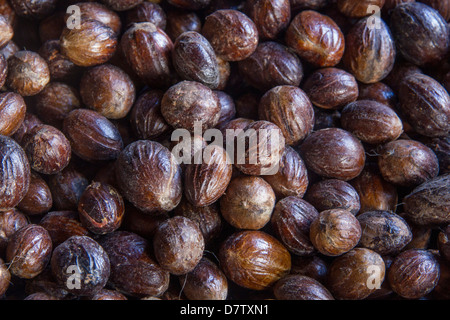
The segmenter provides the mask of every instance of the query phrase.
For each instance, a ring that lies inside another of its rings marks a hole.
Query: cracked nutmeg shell
[[[230,235],[222,244],[219,250],[219,260],[225,274],[231,281],[242,287],[253,290],[264,290],[270,288],[280,279],[288,274],[291,268],[291,256],[288,250],[274,237],[262,231],[256,231],[246,230],[236,232]]]
[[[120,154],[117,160],[115,171],[118,185],[124,197],[142,211],[152,213],[165,212],[170,211],[178,205],[182,196],[182,174],[180,165],[178,164],[174,155],[165,147],[159,143],[147,140],[138,140],[128,145]]]
[[[118,229],[122,223],[125,211],[124,203],[122,197],[115,188],[107,184],[97,182],[93,182],[85,189],[78,202],[78,211],[80,215],[80,220],[84,227],[85,227],[95,234],[104,234],[112,232]]]

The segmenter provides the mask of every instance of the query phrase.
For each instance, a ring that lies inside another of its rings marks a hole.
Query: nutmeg
[[[316,251],[310,240],[310,228],[311,224],[319,215],[319,213],[311,204],[300,198],[295,196],[289,196],[278,201],[275,206],[271,219],[271,225],[277,237],[286,247],[289,251],[298,256],[310,255]]]
[[[292,86],[277,86],[266,92],[262,97],[259,103],[258,113],[260,119],[272,122],[279,127],[282,131],[285,139],[285,143],[289,145],[296,145],[302,141],[312,132],[314,124],[314,112],[311,101],[302,89]]]
[[[276,239],[272,236],[262,231],[241,231],[232,234],[223,242],[219,250],[219,261],[226,276],[232,281],[242,287],[254,290],[264,290],[269,288],[274,285],[277,281],[289,273],[291,266],[291,257],[287,249]]]
[[[111,59],[117,49],[118,43],[117,34],[108,26],[96,20],[82,20],[80,23],[80,28],[64,28],[60,40],[61,52],[71,60],[75,64],[82,67],[89,67],[99,65],[104,63]]]
[[[231,180],[224,195],[220,200],[220,208],[223,218],[234,227],[241,229],[248,229],[257,230],[262,228],[270,221],[275,204],[275,195],[272,188],[265,180],[260,177],[252,176],[237,176]]]
[[[354,215],[348,211],[343,209],[331,209],[320,212],[317,218],[310,224],[310,239],[315,248],[324,255],[329,256],[339,256],[349,251],[355,247],[360,240],[362,233],[361,225]]]

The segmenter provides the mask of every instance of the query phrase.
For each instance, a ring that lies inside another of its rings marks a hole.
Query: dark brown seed
[[[291,257],[287,249],[276,239],[272,236],[262,231],[241,231],[232,234],[223,242],[219,250],[219,258],[221,266],[227,278],[242,287],[254,290],[264,290],[269,288],[275,284],[279,279],[285,276],[289,273],[291,266]]]
[[[82,67],[89,67],[99,65],[104,63],[111,59],[117,49],[118,43],[118,39],[116,34],[113,29],[98,21],[94,20],[82,20],[80,23],[80,28],[64,28],[60,40],[61,52],[71,60],[75,64]]]
[[[81,67],[76,65],[64,55],[61,52],[60,42],[58,38],[58,40],[50,40],[43,43],[38,52],[41,57],[47,62],[51,78],[51,80],[58,81],[73,81],[73,77],[78,78],[80,71]]]
[[[298,274],[306,276],[314,279],[318,281],[323,284],[325,284],[329,266],[327,261],[324,260],[322,256],[318,255],[314,255],[310,256],[292,256],[292,263],[291,274]]]
[[[136,101],[131,110],[130,115],[130,122],[131,128],[137,138],[150,140],[155,139],[169,132],[171,127],[166,122],[161,113],[161,101],[164,93],[159,90],[148,90],[137,97]]]
[[[0,93],[0,134],[6,136],[11,136],[18,130],[25,118],[27,108],[24,100],[21,95],[13,92]]]
[[[309,184],[308,172],[305,164],[303,160],[295,149],[287,145],[280,160],[278,172],[272,175],[265,175],[263,177],[272,187],[276,195],[279,199],[289,196],[294,196],[303,197]]]
[[[29,222],[28,219],[23,213],[16,209],[12,209],[8,211],[4,211],[0,212],[0,254],[3,258],[6,251],[7,244],[10,238],[16,231],[30,223]]]
[[[19,210],[26,214],[31,215],[37,215],[41,214],[46,213],[52,208],[53,204],[52,196],[51,191],[45,180],[35,173],[32,173],[28,190],[27,194],[25,196],[17,206]]]
[[[121,39],[120,45],[126,60],[132,69],[147,85],[157,87],[165,87],[171,84],[172,74],[171,55],[173,48],[173,42],[165,32],[152,23],[146,22],[134,24],[126,30]]]
[[[409,124],[414,128],[416,132],[425,136],[433,137],[446,136],[450,131],[450,96],[443,86],[436,80],[426,75],[415,73],[404,78],[400,85],[398,94],[401,110]]]
[[[176,207],[181,200],[182,192],[181,169],[174,156],[168,149],[159,143],[146,140],[141,140],[132,143],[125,148],[120,155],[117,161],[116,168],[116,174],[118,185],[124,197],[139,209],[145,212],[155,212],[170,211]]]
[[[2,161],[1,160],[0,175],[0,211],[5,211],[13,209],[23,198],[28,191],[30,179],[30,165],[27,156],[22,148],[12,139],[8,137],[0,135],[0,153]]]
[[[281,279],[275,284],[273,289],[275,297],[279,300],[334,300],[333,296],[328,290],[328,289],[315,279],[306,276],[300,275],[287,275]]]
[[[395,140],[403,133],[403,125],[402,121],[395,111],[388,106],[376,101],[368,100],[359,100],[346,105],[342,110],[340,119],[342,128],[350,132],[362,141],[371,144],[380,144]]]
[[[347,182],[336,179],[326,179],[321,181],[317,182],[310,186],[305,196],[305,199],[316,208],[319,212],[332,209],[344,209],[349,211],[356,216],[360,209],[360,198],[356,190]]]
[[[199,82],[191,81],[181,81],[167,90],[162,98],[161,107],[161,112],[167,123],[176,129],[182,128],[193,132],[195,124],[197,121],[203,130],[214,127],[218,123],[220,112],[220,107],[217,96],[212,90]]]
[[[310,228],[311,224],[319,215],[319,213],[312,205],[300,198],[295,196],[289,196],[278,201],[275,206],[271,219],[271,225],[277,237],[286,247],[292,254],[299,256],[309,255],[315,252],[315,249],[310,240]]]
[[[436,156],[432,150],[423,144],[417,141],[400,139],[395,141],[390,142],[382,146],[378,160],[378,165],[383,178],[387,181],[393,184],[403,186],[416,186],[429,180],[437,176],[439,172],[439,164]]]
[[[115,33],[119,34],[121,31],[122,23],[120,17],[116,12],[101,4],[97,2],[80,2],[76,4],[79,8],[81,14],[80,19],[85,20],[95,20],[100,22],[111,28]],[[66,14],[66,18],[68,17]]]
[[[153,240],[153,247],[156,259],[162,267],[174,275],[182,275],[191,272],[197,265],[200,261],[203,255],[205,245],[203,236],[201,231],[196,223],[188,218],[180,216],[176,216],[166,220],[159,225],[155,233]]]
[[[396,48],[388,26],[380,17],[369,17],[361,20],[355,24],[346,36],[346,48],[343,60],[345,66],[355,77],[359,81],[365,83],[375,83],[381,81],[390,73],[393,68],[396,56]]]
[[[79,199],[84,190],[89,184],[88,179],[80,172],[71,166],[70,165],[58,173],[49,177],[48,185],[49,185],[52,195],[53,200],[53,204],[56,210],[72,210],[76,211]]]
[[[85,189],[78,202],[78,210],[81,222],[85,228],[96,234],[104,234],[112,232],[118,229],[121,225],[125,212],[125,208],[122,197],[114,187],[97,182],[93,182]]]
[[[39,274],[44,270],[48,263],[52,254],[52,242],[49,233],[41,226],[34,224],[28,224],[13,234],[9,241],[6,251],[6,259],[9,264],[9,269],[11,273],[20,278],[29,279],[33,278]]]
[[[184,33],[177,38],[174,44],[174,48],[172,52],[172,61],[175,69],[180,77],[185,80],[196,81],[205,85],[212,89],[216,89],[219,85],[220,78],[218,61],[214,50],[208,40],[198,32],[194,31],[190,31]]]
[[[340,179],[345,181],[350,180],[358,176],[364,168],[365,160],[365,152],[362,143],[350,133],[340,128],[327,128],[314,132],[306,138],[304,142],[300,145],[300,153],[306,164],[312,171],[324,177]]]
[[[438,262],[432,253],[425,250],[408,250],[401,253],[395,257],[389,269],[387,277],[392,290],[402,297],[408,299],[417,299],[423,297],[434,289],[438,282],[440,274],[440,270]]]
[[[108,255],[100,245],[90,237],[84,236],[73,236],[68,239],[56,247],[53,252],[50,263],[52,272],[57,281],[61,286],[65,286],[67,291],[78,296],[89,296],[94,294],[101,290],[106,284],[110,275],[110,261]]]
[[[377,83],[367,84],[359,83],[359,93],[358,100],[374,100],[388,106],[395,111],[397,102],[397,97],[394,91],[389,86],[382,82],[375,82]]]
[[[336,299],[343,300],[360,300],[366,298],[380,287],[384,280],[386,269],[385,264],[381,256],[372,250],[363,248],[355,248],[349,252],[333,260],[330,266],[327,281],[327,287]]]
[[[360,200],[360,213],[368,211],[378,210],[391,211],[395,212],[397,207],[398,197],[397,188],[390,183],[384,180],[376,165],[366,165],[366,166],[358,177],[350,181],[350,183],[358,193]]]
[[[397,214],[387,211],[368,211],[356,216],[362,228],[362,235],[358,245],[372,250],[384,256],[387,255],[397,255],[412,239],[412,232],[407,222]]]
[[[179,277],[180,284],[183,288],[183,293],[191,300],[226,300],[228,293],[228,281],[226,277],[218,266],[210,260],[206,258],[202,258],[195,268],[187,274]]]
[[[208,206],[217,201],[224,193],[232,177],[232,164],[225,149],[220,146],[215,145],[211,145],[202,150],[203,156],[202,162],[199,164],[194,163],[188,164],[186,166],[184,174],[184,192],[187,199],[189,201],[194,205],[198,207]]]
[[[315,11],[309,10],[305,10],[296,15],[292,20],[286,32],[285,39],[287,45],[291,48],[303,59],[314,65],[321,67],[329,67],[337,65],[340,61],[344,53],[345,43],[344,35],[337,24],[330,18]]]
[[[270,41],[260,43],[252,55],[238,63],[239,72],[245,79],[249,83],[254,87],[264,92],[279,85],[284,85],[299,86],[303,76],[303,66],[297,55],[290,49],[279,43]]]
[[[288,25],[291,19],[291,15],[290,0],[259,0],[255,1],[245,1],[245,9],[249,16],[255,23],[260,37],[264,39],[275,39]]]
[[[201,32],[202,22],[199,17],[195,12],[180,10],[171,10],[167,12],[167,23],[166,32],[174,42],[178,36],[185,32],[192,31]]]
[[[297,87],[291,86],[278,86],[271,89],[263,95],[260,101],[258,111],[260,119],[272,122],[280,128],[285,139],[285,143],[289,145],[296,145],[302,141],[312,132],[314,124],[314,111],[310,100],[303,90]]]
[[[437,157],[438,157],[439,163],[440,174],[450,173],[450,136],[446,136],[444,137],[440,137],[436,138],[426,139],[423,141],[429,148],[433,150]]]
[[[111,274],[109,279],[109,283],[122,293],[135,297],[156,296],[160,296],[168,289],[170,276],[166,270],[162,269],[152,256],[151,251],[151,244],[146,239],[131,232],[125,231],[115,231],[105,236],[100,240],[100,244],[104,247],[110,259],[111,269]]]
[[[88,230],[84,228],[79,220],[79,215],[77,211],[53,211],[48,213],[40,220],[39,225],[45,228],[48,232],[52,240],[53,246],[55,248],[62,243],[68,239],[73,236],[91,236]]]
[[[144,22],[148,22],[152,23],[161,29],[165,31],[167,23],[166,13],[159,4],[150,2],[143,2],[132,9],[127,11],[125,20],[127,27],[134,23]]]
[[[130,77],[124,71],[117,67],[109,64],[104,64],[90,69],[84,73],[80,83],[80,95],[85,105],[89,108],[99,113],[109,119],[119,119],[123,118],[127,115],[134,103],[136,94],[134,84]]]
[[[446,175],[439,176],[420,185],[404,198],[405,206],[405,211],[409,220],[410,219],[420,225],[433,225],[446,224],[450,223],[449,215],[450,197],[450,174],[444,174]]]
[[[13,90],[23,96],[32,96],[37,94],[43,90],[50,80],[50,72],[47,64],[45,60],[35,52],[22,50],[17,52],[8,59],[8,70],[7,85]]]
[[[422,3],[418,2],[412,2],[399,5],[391,12],[391,28],[395,41],[397,49],[406,60],[420,66],[432,63],[438,63],[447,54],[450,47],[449,32],[447,24],[443,17],[437,11]]]
[[[61,131],[52,126],[46,125],[38,125],[31,130],[23,139],[22,144],[24,150],[29,160],[31,168],[37,172],[44,174],[54,174],[60,172],[68,165],[71,158],[71,146],[69,141]]]
[[[77,89],[62,82],[50,82],[35,98],[35,112],[40,118],[45,119],[46,124],[54,126],[58,128],[62,127],[62,124],[65,117],[73,110],[81,107],[80,97]]]
[[[329,67],[318,69],[308,76],[302,86],[303,89],[315,106],[326,109],[339,109],[351,102],[355,101],[358,97],[359,92],[358,87],[358,83],[353,75],[341,69]]]
[[[315,220],[311,223],[310,230],[310,239],[315,248],[321,253],[327,256],[338,256],[348,252],[357,245],[361,237],[362,232],[360,223],[352,213],[343,209],[329,209],[321,212]]]
[[[81,158],[88,161],[107,160],[115,160],[123,148],[123,143],[122,138],[116,126],[105,117],[94,111],[86,109],[76,109],[69,113],[64,120],[63,125],[63,131],[67,138],[70,142],[74,153]]]
[[[219,10],[206,17],[201,33],[208,39],[217,55],[221,58],[227,61],[240,61],[250,56],[256,49],[259,41],[257,28],[254,22],[242,12],[235,10],[226,9]]]

